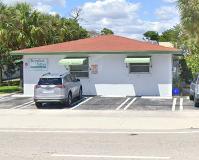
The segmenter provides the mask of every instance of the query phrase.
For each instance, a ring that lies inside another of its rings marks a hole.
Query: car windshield
[[[38,85],[61,85],[62,83],[62,82],[61,78],[40,78],[39,83],[38,81]]]

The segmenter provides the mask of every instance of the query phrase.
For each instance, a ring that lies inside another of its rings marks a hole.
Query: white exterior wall
[[[152,65],[150,73],[146,73],[137,74],[129,73],[129,67],[124,63],[124,59],[128,56],[124,54],[94,54],[89,56],[89,65],[95,64],[98,65],[98,74],[89,74],[89,78],[81,78],[81,82],[83,86],[83,91],[85,95],[92,95],[115,96],[160,96],[167,97],[172,96],[172,55],[168,54],[160,55],[156,54],[152,55]],[[67,56],[63,55],[56,55],[40,56],[33,55],[29,56],[24,56],[24,63],[28,61],[29,58],[48,58],[48,71],[30,71],[29,68],[24,66],[24,95],[33,95],[33,90],[34,86],[38,81],[39,77],[43,74],[47,72],[56,73],[62,73],[66,71],[65,67],[58,65],[58,61]]]

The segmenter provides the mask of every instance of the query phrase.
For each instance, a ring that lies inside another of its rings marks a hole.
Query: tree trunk
[[[20,65],[20,87],[23,88],[23,62],[21,62]]]
[[[0,68],[0,86],[2,86],[2,68]]]

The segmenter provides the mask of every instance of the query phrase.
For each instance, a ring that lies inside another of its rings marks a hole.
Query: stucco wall
[[[94,54],[89,56],[89,63],[90,65],[94,64],[98,65],[98,74],[91,74],[90,72],[89,78],[80,78],[83,86],[83,91],[85,95],[92,95],[115,96],[139,96],[143,95],[148,96],[172,96],[172,56],[168,54],[162,55],[152,55],[152,65],[150,73],[144,74],[130,74],[128,66],[123,62],[127,55],[106,55]],[[38,81],[39,77],[43,74],[47,72],[56,73],[62,73],[66,71],[64,66],[57,65],[59,60],[65,57],[64,55],[32,56],[24,56],[24,64],[29,62],[29,58],[48,58],[48,71],[30,71],[28,67],[24,65],[24,95],[33,95],[33,90],[34,86]]]

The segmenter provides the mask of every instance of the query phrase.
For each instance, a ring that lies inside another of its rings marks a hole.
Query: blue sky
[[[116,34],[133,38],[141,39],[144,32],[151,30],[156,31],[160,33],[167,29],[168,29],[179,23],[179,15],[178,10],[176,6],[176,0],[33,0],[2,0],[9,5],[14,4],[14,2],[27,2],[31,4],[34,8],[40,11],[45,12],[52,14],[58,13],[65,17],[69,17],[72,9],[77,8],[82,8],[81,19],[80,24],[88,30],[99,31],[105,27],[112,29]]]

